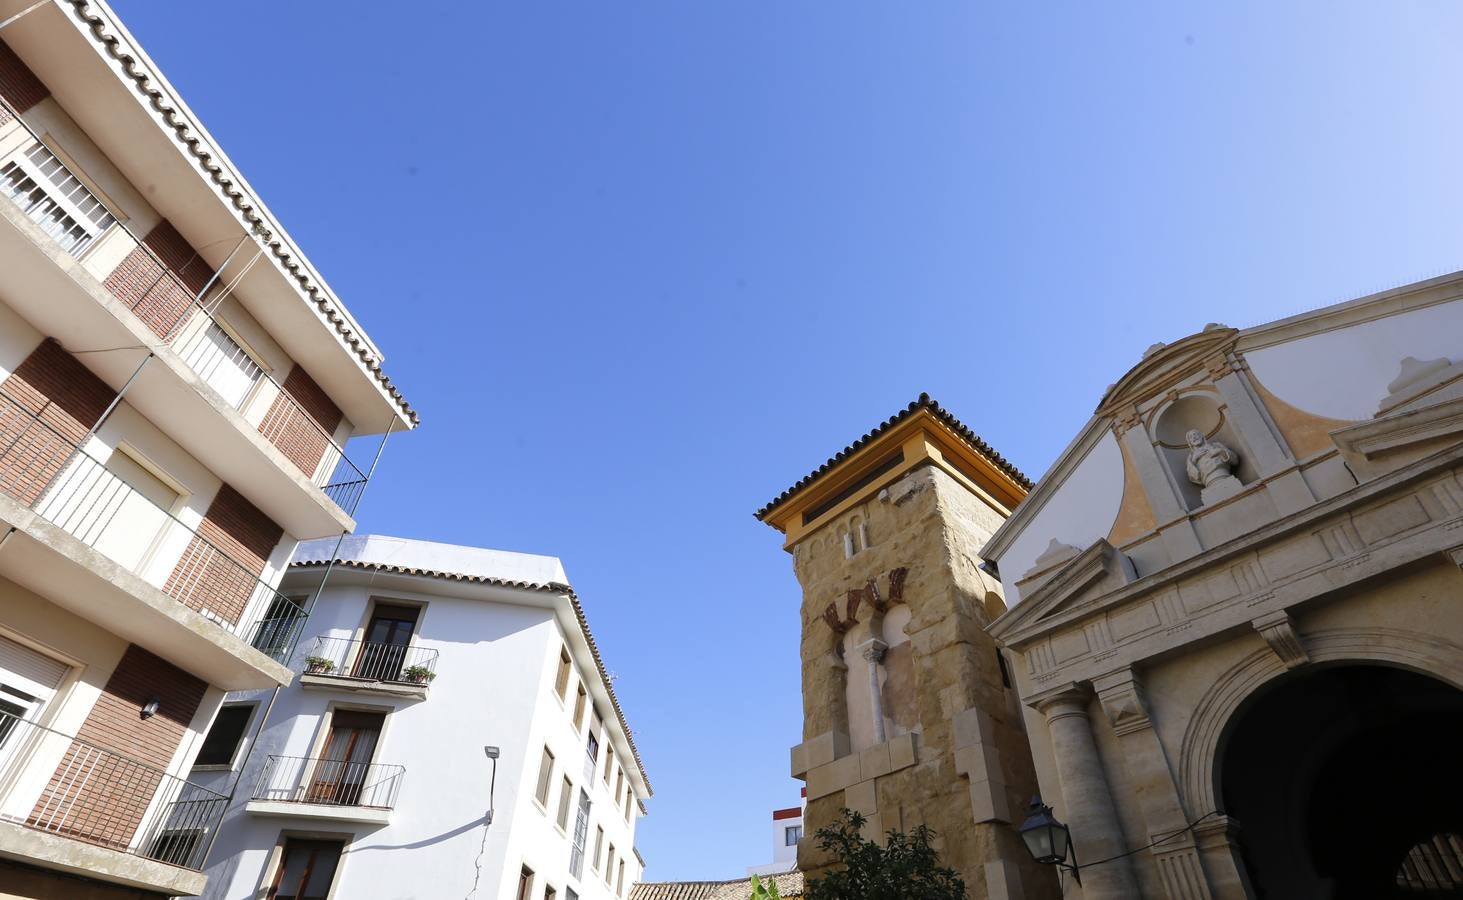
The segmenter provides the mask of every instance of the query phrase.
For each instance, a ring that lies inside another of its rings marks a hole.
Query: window
[[[559,829],[567,829],[569,812],[572,801],[572,784],[566,775],[562,782],[561,793],[558,810],[557,822]]]
[[[597,765],[598,761],[600,743],[599,738],[599,732],[602,726],[597,712],[593,717],[586,744],[586,753],[592,765]]]
[[[557,896],[557,890],[551,886],[546,886],[543,898],[543,900],[556,900]]]
[[[583,725],[587,699],[586,689],[581,681],[577,689],[576,703],[574,713],[574,726],[576,730],[580,729]]]
[[[625,881],[625,863],[622,859],[619,864],[616,892],[622,896],[624,895]]]
[[[390,682],[406,680],[401,672],[405,666],[405,657],[421,611],[421,607],[389,604],[377,604],[368,623],[360,651],[350,674],[354,677]]]
[[[196,868],[203,861],[197,857],[202,849],[201,842],[204,832],[197,828],[166,829],[155,838],[146,855],[152,859],[187,868]]]
[[[598,871],[601,863],[604,844],[604,831],[602,826],[596,826],[596,836],[591,864],[593,871]]]
[[[624,774],[623,770],[617,771],[615,793],[616,797],[623,795],[624,791]]]
[[[555,685],[555,690],[561,699],[567,699],[567,689],[572,663],[567,649],[561,648],[560,656]]]
[[[614,767],[614,753],[613,746],[607,744],[606,749],[606,762],[604,772],[604,781],[607,787],[611,780],[611,772]]]
[[[521,868],[516,900],[529,900],[532,891],[534,874],[526,865]]]
[[[566,886],[566,900],[579,900],[579,896],[573,888]]]
[[[633,806],[633,789],[627,784],[624,794],[624,810],[625,818],[627,825],[631,822]]]
[[[587,840],[587,831],[591,805],[589,795],[581,789],[579,796],[578,809],[572,843],[570,861],[570,873],[575,879],[582,878],[584,858]]]
[[[0,169],[0,191],[14,202],[70,255],[79,257],[89,245],[115,222],[114,217],[80,180],[70,172],[50,150],[37,141],[18,157]]]
[[[535,796],[539,804],[546,808],[549,794],[554,757],[553,753],[545,746],[543,753]]]
[[[231,766],[244,737],[255,707],[253,703],[225,704],[219,711],[204,740],[195,762],[195,766]]]
[[[785,827],[785,846],[795,846],[801,839],[803,835],[803,829],[801,825]]]
[[[610,885],[616,861],[616,849],[612,842],[609,847],[607,863],[605,869],[604,875],[606,884]]]
[[[332,885],[344,844],[339,842],[291,839],[286,840],[279,867],[268,895],[268,900],[326,900]]]
[[[243,341],[217,321],[213,321],[177,349],[187,365],[224,398],[225,402],[233,409],[241,408],[263,376],[264,369],[256,354],[245,348]]]
[[[276,594],[271,598],[266,614],[259,622],[251,639],[251,645],[277,661],[284,659],[304,622],[305,597],[286,597]]]

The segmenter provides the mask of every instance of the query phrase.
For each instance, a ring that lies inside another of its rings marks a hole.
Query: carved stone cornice
[[[1274,610],[1254,619],[1251,624],[1267,643],[1287,669],[1293,669],[1310,662],[1309,656],[1301,639],[1295,629],[1293,620],[1287,610]]]

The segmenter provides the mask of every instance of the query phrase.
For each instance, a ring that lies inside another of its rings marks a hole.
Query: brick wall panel
[[[285,395],[278,396],[259,426],[259,431],[307,476],[313,476],[330,446],[330,437],[341,422],[343,414],[323,390],[299,365],[291,369],[282,386]]]
[[[230,486],[224,485],[211,504],[194,537],[170,576],[164,591],[191,608],[200,611],[206,609],[236,625],[259,585],[258,578],[283,535],[283,529]]]
[[[129,646],[28,819],[31,825],[123,850],[128,846],[163,778],[158,772],[97,752],[95,748],[109,750],[158,769],[166,769],[181,742],[206,690],[206,683],[136,645]],[[158,714],[143,720],[140,710],[155,696],[160,702]]]
[[[53,339],[47,338],[0,385],[0,489],[28,507],[36,502],[47,484],[63,469],[74,447],[87,435],[116,393]]]
[[[129,253],[104,281],[107,289],[130,308],[163,340],[170,340],[186,320],[194,300],[214,273],[169,222],[163,220],[142,239],[153,254],[140,247]]]
[[[0,40],[0,97],[11,107],[20,113],[24,113],[49,95],[49,91],[10,48]],[[13,117],[4,108],[0,106],[0,124],[8,121]]]

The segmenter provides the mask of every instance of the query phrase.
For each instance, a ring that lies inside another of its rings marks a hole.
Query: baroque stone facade
[[[1086,898],[1384,897],[1463,888],[1463,784],[1455,764],[1463,717],[1463,364],[1463,276],[1453,275],[1241,331],[1219,325],[1150,352],[1106,394],[1091,421],[981,553],[998,567],[1010,607],[988,629],[1010,652],[1043,799],[1071,829],[1081,865],[1081,884],[1064,878],[1066,895]]]
[[[783,533],[803,592],[801,657],[804,716],[803,742],[792,749],[792,775],[806,781],[805,835],[798,848],[799,869],[813,878],[831,862],[817,849],[815,833],[849,807],[867,816],[869,837],[926,824],[937,832],[942,860],[962,873],[972,898],[1037,898],[1057,896],[1054,873],[1033,863],[1015,831],[1036,782],[1017,702],[995,643],[984,628],[1005,609],[999,582],[982,571],[979,549],[1021,499],[1030,483],[930,398],[922,397],[757,514]]]

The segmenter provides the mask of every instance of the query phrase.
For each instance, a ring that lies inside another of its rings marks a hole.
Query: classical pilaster
[[[1208,879],[1201,864],[1194,834],[1185,829],[1188,823],[1179,795],[1177,785],[1162,744],[1153,728],[1148,705],[1141,681],[1130,667],[1094,679],[1094,686],[1105,713],[1118,737],[1129,773],[1136,781],[1139,802],[1151,841],[1156,842],[1151,851],[1169,900],[1212,900]]]
[[[1082,859],[1094,861],[1116,858],[1081,870],[1084,900],[1130,900],[1140,895],[1129,857],[1120,856],[1127,850],[1115,809],[1105,771],[1095,742],[1087,709],[1091,691],[1076,685],[1069,684],[1045,692],[1029,702],[1045,716],[1066,809],[1056,811],[1070,826],[1073,843]]]

